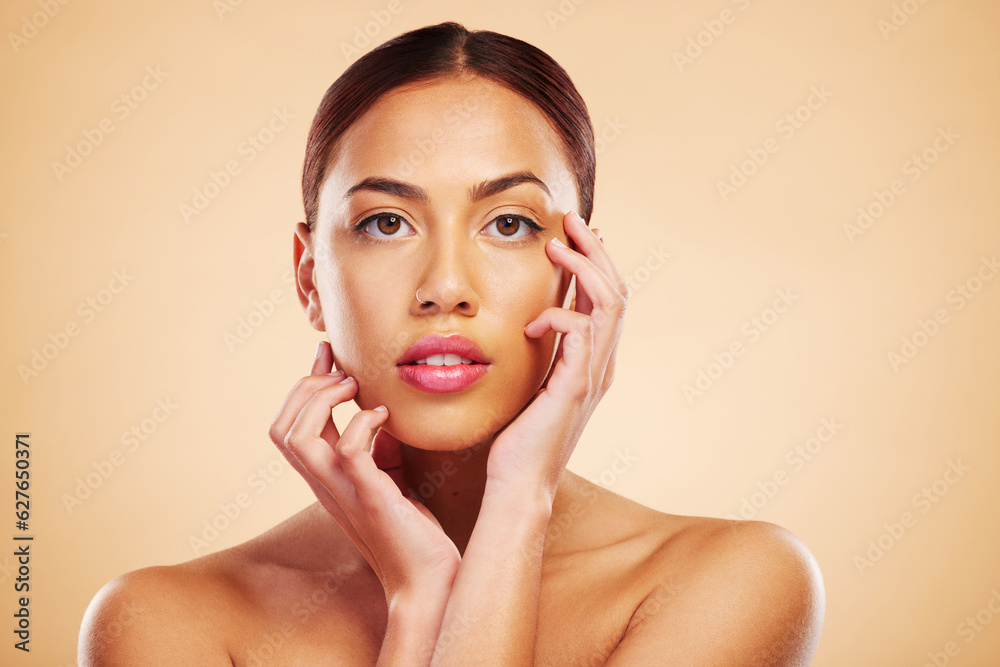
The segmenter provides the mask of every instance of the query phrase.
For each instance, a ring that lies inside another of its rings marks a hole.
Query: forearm
[[[552,509],[550,498],[530,490],[491,487],[487,485],[477,522],[461,562],[448,602],[433,658],[432,665],[463,665],[477,662],[485,658],[492,664],[515,665],[532,665],[534,658],[544,540]]]

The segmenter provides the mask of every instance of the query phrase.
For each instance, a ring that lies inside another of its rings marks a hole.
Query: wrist
[[[521,477],[515,480],[488,475],[483,498],[483,505],[493,503],[507,507],[508,511],[515,509],[526,512],[528,516],[551,515],[559,480],[548,481]]]
[[[552,516],[554,495],[541,485],[524,483],[516,484],[487,482],[477,522],[477,530],[481,523],[485,526],[502,527],[500,531],[494,533],[501,541],[509,543],[526,541],[530,543],[537,541],[542,542]]]
[[[432,656],[447,604],[448,592],[440,590],[422,591],[410,590],[393,595],[387,602],[388,613],[386,630],[378,662],[378,667],[393,665],[429,665]]]

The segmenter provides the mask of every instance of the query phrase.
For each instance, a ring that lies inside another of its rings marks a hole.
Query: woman
[[[306,221],[295,228],[294,260],[299,298],[313,327],[325,333],[309,373],[292,388],[271,427],[269,436],[312,489],[318,502],[248,543],[179,565],[140,569],[106,584],[90,605],[81,631],[80,664],[296,665],[314,664],[807,665],[823,624],[824,593],[815,560],[794,535],[772,524],[665,515],[626,500],[563,469],[591,414],[611,384],[628,291],[597,230],[589,230],[595,175],[593,133],[586,107],[566,73],[543,52],[514,38],[446,23],[406,33],[359,59],[326,91],[309,135],[303,178]],[[341,432],[332,421],[331,408],[352,399],[361,409]],[[110,623],[133,609],[125,632],[109,633]]]

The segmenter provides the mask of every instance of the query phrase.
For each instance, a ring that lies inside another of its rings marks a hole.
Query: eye
[[[354,231],[365,233],[375,238],[396,238],[401,235],[396,234],[403,226],[410,227],[409,223],[399,214],[384,212],[380,212],[364,219],[355,226]]]
[[[498,234],[489,234],[492,236],[499,238],[522,239],[534,235],[544,229],[535,222],[524,216],[512,214],[502,214],[490,222],[486,229],[488,229],[495,224]]]

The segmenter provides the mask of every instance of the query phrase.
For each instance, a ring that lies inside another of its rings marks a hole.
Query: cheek
[[[556,331],[551,331],[538,338],[531,338],[523,334],[523,329],[527,324],[536,319],[549,307],[561,307],[560,290],[561,267],[552,264],[546,257],[544,263],[539,261],[525,262],[515,271],[506,272],[507,278],[495,287],[497,291],[490,302],[511,342],[517,367],[512,369],[521,375],[517,384],[532,387],[529,395],[536,391],[548,370],[554,351],[556,340]]]
[[[398,294],[381,281],[372,281],[366,278],[370,274],[365,271],[345,271],[333,265],[325,274],[325,278],[320,289],[327,334],[333,350],[336,367],[357,378],[361,386],[378,379],[386,367],[393,365],[406,346],[404,341],[393,341],[391,332],[402,333],[391,318],[398,309],[392,306],[398,298]]]
[[[559,294],[565,271],[562,267],[554,264],[543,254],[540,258],[535,257],[512,266],[507,266],[497,272],[497,277],[489,280],[488,294],[484,296],[484,302],[489,302],[492,309],[499,313],[508,313],[502,319],[523,321],[521,327],[536,318],[549,306],[562,306]]]

